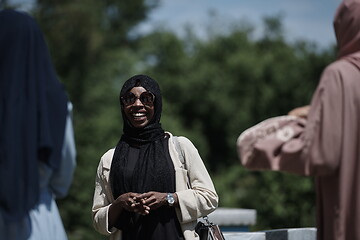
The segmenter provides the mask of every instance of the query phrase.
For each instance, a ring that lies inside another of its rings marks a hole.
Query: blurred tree
[[[199,145],[212,170],[219,170],[232,162],[235,157],[234,144],[239,133],[251,125],[267,117],[286,114],[289,110],[296,106],[308,103],[321,72],[316,70],[323,68],[328,61],[329,55],[320,55],[307,45],[290,45],[285,42],[281,28],[281,21],[277,18],[266,18],[265,23],[270,25],[263,38],[256,41],[251,40],[252,27],[247,26],[235,29],[227,35],[220,35],[214,36],[209,40],[202,41],[189,34],[189,38],[182,40],[178,39],[174,34],[164,31],[152,33],[141,40],[140,49],[147,49],[147,51],[142,50],[141,57],[147,64],[150,74],[160,80],[164,91],[165,98],[172,106],[172,114],[176,114],[184,127],[188,129],[196,129],[194,142]],[[313,58],[309,66],[309,57]]]
[[[102,62],[113,53],[115,49],[130,47],[132,43],[127,34],[139,23],[145,20],[149,11],[157,6],[159,0],[135,0],[128,2],[117,0],[82,0],[76,1],[64,0],[60,1],[52,0],[38,0],[34,13],[42,28],[47,38],[58,74],[62,77],[66,86],[72,97],[72,101],[79,107],[83,107],[82,101],[85,99],[83,95],[88,83],[88,78],[91,73],[93,68],[97,68],[97,65]]]
[[[8,1],[6,0],[0,0],[0,9],[6,7],[4,6],[8,6]]]

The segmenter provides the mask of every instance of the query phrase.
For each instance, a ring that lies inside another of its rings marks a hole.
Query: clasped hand
[[[141,215],[145,215],[149,214],[151,210],[154,210],[162,206],[166,203],[166,193],[154,192],[153,192],[141,193],[143,194],[130,192],[126,193],[119,196],[114,203],[119,205],[124,209],[131,212],[135,212],[141,214]]]

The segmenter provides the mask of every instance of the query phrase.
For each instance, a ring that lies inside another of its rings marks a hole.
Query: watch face
[[[171,206],[175,203],[175,200],[172,194],[168,193],[167,197],[167,201],[170,207]]]

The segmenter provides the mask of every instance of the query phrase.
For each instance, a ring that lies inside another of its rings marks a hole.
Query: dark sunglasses
[[[124,105],[127,106],[131,105],[135,103],[137,99],[140,99],[141,103],[148,106],[152,106],[154,103],[155,96],[150,92],[145,92],[141,93],[139,97],[138,97],[134,94],[132,92],[128,92],[123,96],[122,95],[121,100]]]

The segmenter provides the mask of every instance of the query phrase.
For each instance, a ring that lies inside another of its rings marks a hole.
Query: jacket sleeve
[[[110,154],[107,151],[101,159],[97,169],[96,177],[95,182],[95,189],[94,193],[92,210],[93,224],[94,228],[100,233],[104,235],[109,235],[114,233],[118,231],[116,228],[108,229],[108,211],[112,201],[113,201],[112,197],[110,196],[109,187],[108,174],[110,169],[106,163]]]
[[[190,140],[184,137],[178,137],[181,148],[181,154],[183,154],[185,161],[185,169],[182,169],[183,173],[184,187],[183,189],[177,189],[176,193],[178,197],[180,209],[180,216],[181,214],[180,222],[184,223],[194,221],[198,218],[206,215],[215,210],[218,205],[218,196],[216,192],[210,176],[197,150]]]

